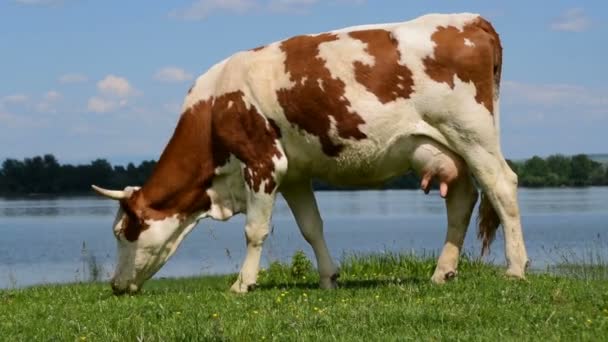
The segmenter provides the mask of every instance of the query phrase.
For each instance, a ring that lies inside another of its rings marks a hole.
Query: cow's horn
[[[92,189],[96,192],[101,195],[112,199],[119,200],[127,198],[128,196],[126,192],[122,190],[110,190],[99,187],[95,185],[92,185]]]

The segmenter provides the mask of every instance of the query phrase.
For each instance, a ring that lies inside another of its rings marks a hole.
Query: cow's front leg
[[[245,234],[247,247],[246,256],[237,279],[230,289],[234,292],[241,293],[246,293],[256,284],[261,256],[263,244],[270,231],[270,226],[271,214],[275,197],[275,191],[271,194],[261,193],[256,193],[249,191],[247,202],[247,216],[245,230]]]
[[[445,242],[443,249],[439,257],[435,271],[431,279],[434,283],[441,284],[453,278],[457,275],[457,267],[464,240],[473,210],[478,197],[478,193],[467,170],[463,170],[462,175],[452,186],[449,190],[446,200],[446,204],[448,224]]]
[[[286,200],[294,216],[303,236],[313,249],[316,257],[320,278],[320,287],[327,289],[335,288],[337,284],[338,270],[331,257],[324,238],[323,231],[323,223],[319,213],[317,205],[310,182],[307,182],[302,184],[292,185],[281,188],[281,192]]]

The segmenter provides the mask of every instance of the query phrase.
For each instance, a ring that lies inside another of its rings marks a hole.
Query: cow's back
[[[488,33],[487,22],[474,13],[448,15],[433,14],[402,23],[358,26],[319,34],[294,37],[249,51],[241,52],[214,67],[198,80],[186,103],[194,103],[199,99],[242,90],[245,103],[256,107],[259,113],[274,123],[280,131],[281,141],[289,160],[289,174],[314,176],[345,183],[376,182],[402,172],[409,167],[408,158],[415,147],[415,136],[424,135],[444,145],[446,141],[433,124],[474,103],[486,107],[491,117],[494,93],[492,78],[495,61],[492,54],[492,35]]]

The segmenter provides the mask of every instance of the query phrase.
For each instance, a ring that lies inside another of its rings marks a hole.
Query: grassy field
[[[506,280],[500,269],[473,261],[462,262],[459,279],[443,286],[432,285],[429,280],[435,261],[399,255],[380,255],[345,258],[342,263],[341,287],[335,291],[317,290],[317,278],[309,262],[302,254],[297,254],[290,265],[273,264],[261,274],[258,288],[248,295],[235,295],[227,291],[235,276],[217,276],[149,281],[140,295],[120,297],[113,296],[107,284],[96,283],[33,287],[33,288],[0,291],[0,339],[7,341],[65,340],[70,341],[123,341],[127,340],[164,341],[170,340],[287,341],[315,340],[322,341],[465,340],[536,340],[595,341],[608,340],[608,284],[605,268],[587,272],[581,277],[532,274],[527,281]],[[569,275],[576,275],[575,266],[569,265]]]

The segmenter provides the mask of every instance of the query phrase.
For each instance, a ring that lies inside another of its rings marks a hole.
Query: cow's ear
[[[138,193],[137,190],[127,198],[122,199],[119,201],[121,209],[125,215],[122,222],[122,230],[126,239],[132,242],[138,239],[140,233],[147,228],[145,221],[146,220],[144,208],[140,204]]]

